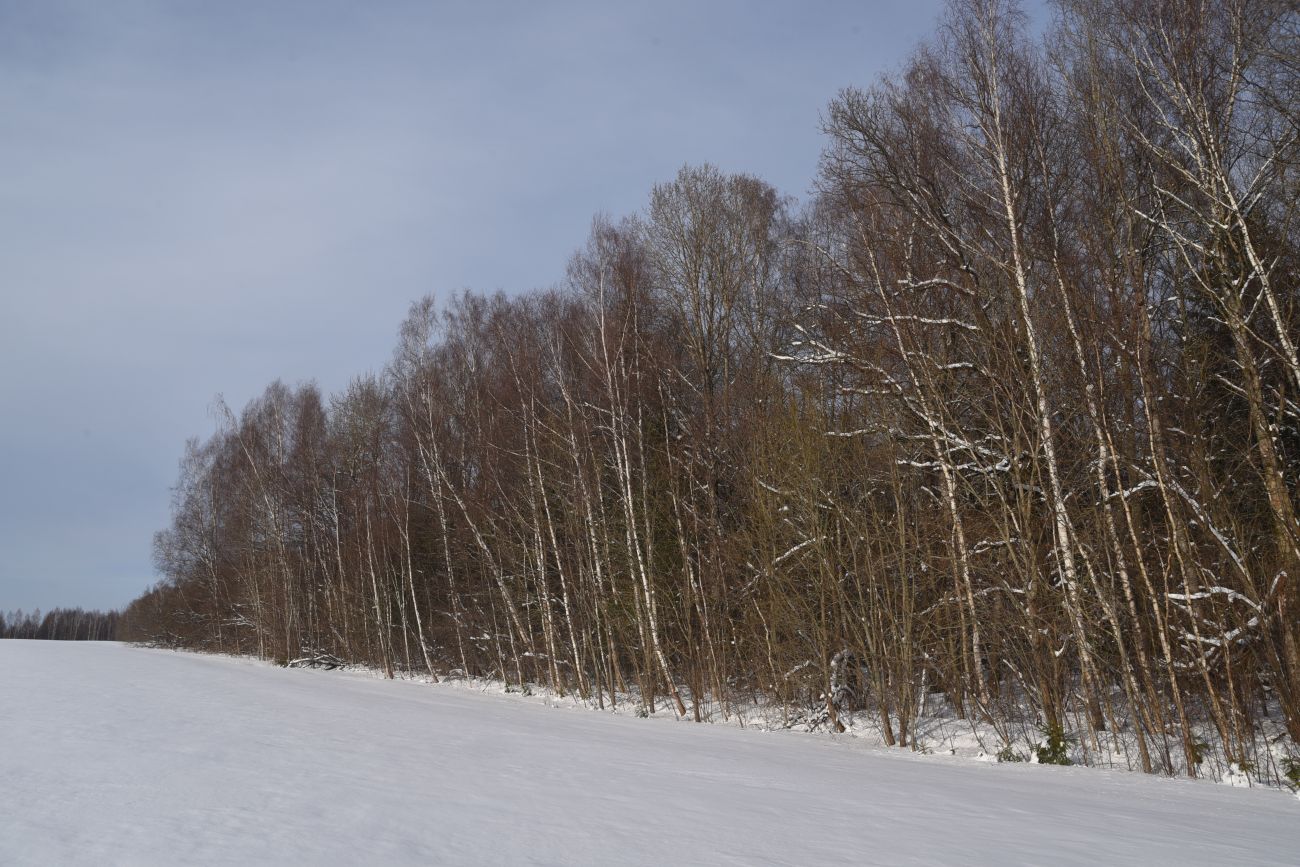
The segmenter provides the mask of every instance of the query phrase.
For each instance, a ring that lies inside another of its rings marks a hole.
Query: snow
[[[867,748],[844,739],[593,712],[569,704],[348,673],[285,669],[246,660],[149,650],[116,644],[0,641],[0,864],[713,864],[1300,864],[1300,801],[1283,793],[1088,769],[988,763]]]

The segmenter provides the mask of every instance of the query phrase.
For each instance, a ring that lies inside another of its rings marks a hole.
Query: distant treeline
[[[413,305],[388,368],[333,395],[277,383],[184,454],[169,527],[155,539],[162,582],[128,608],[123,635],[160,644],[288,659],[325,654],[381,666],[536,681],[606,702],[629,692],[695,718],[765,699],[820,717],[832,729],[846,712],[877,719],[886,741],[920,748],[916,722],[934,691],[1009,742],[1026,718],[1095,755],[1123,750],[1137,769],[1197,775],[1208,749],[1243,767],[1262,767],[1276,748],[1300,757],[1300,55],[1300,11],[1293,0],[1060,0],[1052,26],[1031,32],[1012,2],[957,0],[936,34],[895,76],[839,94],[824,113],[825,144],[814,198],[798,207],[759,178],[692,166],[652,190],[640,214],[597,221],[559,288],[511,297],[464,294]]]
[[[79,608],[56,608],[42,615],[39,609],[28,614],[21,610],[0,613],[0,639],[70,640],[75,641],[116,641],[120,614],[116,612],[88,611]]]

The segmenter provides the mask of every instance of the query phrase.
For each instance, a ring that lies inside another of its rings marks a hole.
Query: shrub
[[[1016,763],[1024,761],[1024,757],[1015,751],[1009,743],[996,754],[997,761],[1000,763]]]
[[[1281,759],[1281,768],[1284,776],[1293,788],[1300,790],[1300,759],[1292,756],[1287,756]]]
[[[1062,725],[1058,723],[1045,726],[1040,729],[1045,739],[1034,750],[1039,764],[1068,765],[1073,764],[1069,756],[1069,750],[1073,740],[1066,736]]]

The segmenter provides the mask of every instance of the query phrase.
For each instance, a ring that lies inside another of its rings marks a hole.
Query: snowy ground
[[[281,669],[250,661],[101,644],[0,641],[0,864],[802,864],[1300,864],[1300,803],[1289,794],[1086,769],[986,763],[871,750],[853,741],[612,715],[452,687],[382,681],[366,675]]]

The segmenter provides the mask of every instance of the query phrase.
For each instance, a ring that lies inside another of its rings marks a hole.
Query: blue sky
[[[792,196],[807,196],[820,152],[819,113],[842,86],[865,85],[897,64],[934,25],[941,2],[366,3],[320,2],[0,2],[0,467],[0,608],[120,607],[156,580],[150,557],[151,535],[168,522],[169,490],[186,437],[210,434],[217,394],[237,409],[273,379],[316,380],[327,392],[387,363],[401,319],[414,299],[468,288],[514,292],[555,284],[597,213],[630,214],[683,164],[704,162],[759,175]]]

